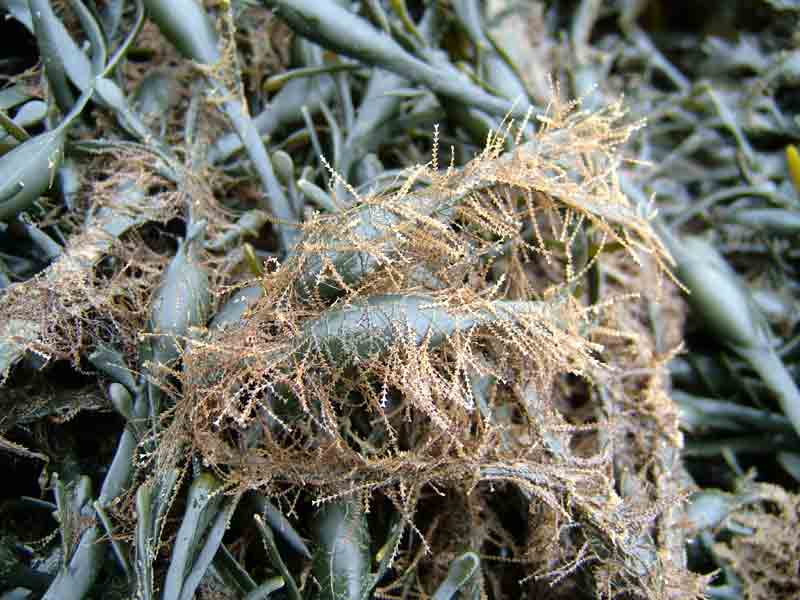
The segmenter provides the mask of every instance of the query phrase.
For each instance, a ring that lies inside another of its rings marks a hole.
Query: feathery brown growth
[[[4,324],[0,337],[4,341],[11,339],[25,349],[36,353],[47,359],[69,359],[78,366],[82,352],[100,342],[114,340],[128,343],[130,351],[147,316],[142,311],[151,290],[157,283],[166,258],[152,251],[135,236],[120,240],[119,236],[150,220],[165,220],[175,215],[178,209],[174,192],[152,195],[145,200],[144,192],[153,181],[152,175],[144,176],[140,170],[119,172],[113,179],[95,184],[90,220],[78,226],[80,232],[72,237],[63,254],[41,273],[27,281],[10,287],[0,299],[0,319]]]
[[[61,256],[35,277],[9,287],[0,299],[0,341],[10,341],[22,356],[24,351],[34,352],[45,360],[69,360],[80,367],[81,355],[89,354],[100,344],[111,344],[130,356],[135,356],[148,315],[149,301],[161,278],[171,243],[158,233],[150,244],[143,241],[149,223],[165,223],[177,217],[188,203],[196,220],[206,218],[210,236],[229,226],[226,215],[214,198],[204,175],[182,166],[181,185],[177,186],[157,175],[156,157],[142,151],[120,148],[95,163],[92,179],[85,181],[87,206],[81,207],[89,217],[83,223],[69,222],[67,228],[75,231]],[[8,375],[0,371],[0,383]]]
[[[195,448],[229,485],[242,489],[259,488],[275,496],[308,492],[317,503],[366,491],[366,502],[390,501],[413,531],[395,557],[395,572],[418,565],[421,591],[431,593],[453,557],[466,548],[490,555],[501,539],[515,550],[507,569],[526,585],[553,585],[583,566],[614,569],[596,576],[610,596],[622,588],[670,598],[657,584],[660,558],[647,536],[655,516],[679,497],[658,497],[655,509],[627,501],[614,475],[615,438],[623,434],[613,398],[630,393],[619,380],[637,342],[635,333],[615,327],[614,309],[633,302],[629,288],[601,298],[583,282],[605,262],[634,273],[644,264],[659,281],[669,259],[644,216],[621,193],[616,175],[620,146],[638,125],[623,124],[619,103],[595,115],[553,106],[533,139],[504,153],[505,136],[490,137],[482,154],[461,170],[438,168],[435,142],[432,163],[415,169],[392,190],[361,197],[335,215],[316,216],[303,226],[303,238],[283,264],[269,264],[261,282],[265,294],[239,324],[190,342],[183,356],[182,397],[157,451],[163,468],[180,461],[189,434]],[[466,537],[455,535],[449,505],[460,502],[487,518]],[[508,524],[508,502],[527,504],[528,523]],[[483,584],[503,590],[510,581],[492,575]],[[400,579],[379,589],[389,597],[405,582]]]
[[[732,516],[740,525],[753,530],[753,535],[736,535],[726,542],[720,542],[714,545],[714,552],[731,566],[742,581],[745,597],[749,600],[765,600],[769,598],[786,598],[797,597],[800,592],[800,542],[797,535],[797,529],[800,522],[800,496],[790,493],[778,486],[769,484],[759,484],[757,490],[763,502],[740,508]]]

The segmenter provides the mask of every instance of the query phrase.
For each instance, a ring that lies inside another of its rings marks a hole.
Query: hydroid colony
[[[638,499],[621,488],[614,461],[633,419],[650,433],[629,467],[640,470],[658,457],[641,455],[668,441],[680,445],[675,418],[668,422],[671,403],[663,391],[659,362],[639,332],[620,326],[619,314],[636,306],[643,271],[649,286],[658,285],[669,261],[646,216],[623,195],[618,184],[619,147],[639,124],[625,124],[619,104],[592,115],[567,107],[551,107],[534,138],[505,151],[507,131],[489,139],[483,153],[462,169],[440,168],[435,158],[386,190],[340,200],[338,213],[315,216],[304,224],[301,242],[283,263],[269,264],[259,282],[262,294],[238,322],[187,345],[175,418],[158,448],[164,465],[179,461],[186,439],[232,490],[259,489],[292,503],[301,495],[319,505],[348,506],[359,512],[384,503],[395,507],[407,534],[391,537],[395,579],[382,580],[378,589],[389,598],[407,583],[401,575],[413,562],[423,564],[417,584],[430,593],[452,558],[467,550],[499,562],[504,554],[511,572],[558,581],[582,565],[594,569],[601,594],[627,589],[661,597],[688,592],[700,585],[674,564],[664,564],[652,539],[655,517],[679,499],[679,488]],[[609,296],[591,284],[600,268],[618,274]],[[487,569],[474,585],[504,588],[509,582]],[[638,352],[648,361],[645,378],[625,377]],[[616,414],[624,403],[631,411],[654,411],[648,417]],[[462,523],[452,515],[452,506],[463,506]]]

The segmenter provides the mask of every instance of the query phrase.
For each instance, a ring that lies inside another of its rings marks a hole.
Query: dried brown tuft
[[[667,598],[691,585],[681,566],[664,565],[651,536],[656,518],[683,497],[677,488],[656,485],[655,495],[626,493],[615,474],[616,452],[640,416],[618,413],[623,405],[652,398],[652,422],[632,466],[642,471],[666,438],[674,450],[681,445],[660,376],[668,349],[649,349],[643,376],[634,386],[624,382],[642,335],[614,316],[637,305],[641,287],[620,285],[602,296],[585,283],[607,265],[632,282],[644,268],[650,289],[662,279],[670,260],[643,213],[623,196],[616,176],[620,147],[639,124],[625,124],[618,103],[595,115],[553,106],[533,139],[506,153],[504,135],[489,138],[484,152],[461,170],[438,170],[437,162],[415,168],[396,190],[358,198],[350,208],[306,222],[297,250],[281,264],[273,264],[260,282],[265,294],[239,324],[189,343],[183,357],[182,394],[158,451],[163,468],[177,463],[186,450],[179,441],[191,435],[193,447],[233,488],[259,488],[273,495],[310,494],[316,504],[355,493],[394,504],[414,532],[395,558],[398,571],[418,566],[420,591],[430,593],[462,541],[446,507],[461,503],[476,524],[468,543],[489,559],[499,544],[514,549],[507,568],[526,586],[556,586],[578,570],[593,572],[600,593],[611,596],[623,590]],[[528,518],[511,525],[499,497],[528,506]],[[672,568],[672,591],[665,588],[661,574]],[[491,578],[483,584],[505,589],[509,581]],[[400,582],[381,588],[389,596]]]

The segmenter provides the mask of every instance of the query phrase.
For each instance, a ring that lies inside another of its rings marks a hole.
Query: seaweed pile
[[[789,349],[780,348],[737,275],[705,241],[681,239],[724,213],[724,227],[742,228],[753,219],[792,222],[738,199],[785,200],[781,210],[792,211],[795,193],[770,181],[789,181],[763,145],[794,138],[778,108],[761,110],[760,135],[726,104],[714,82],[691,83],[672,57],[683,55],[653,32],[676,17],[644,3],[559,2],[501,9],[472,0],[429,2],[70,0],[0,0],[7,30],[25,48],[2,65],[0,163],[0,460],[15,482],[0,503],[0,590],[3,598],[292,598],[686,598],[732,594],[754,597],[793,593],[793,544],[779,524],[797,520],[795,496],[738,463],[739,441],[714,438],[712,433],[764,426],[786,448],[777,458],[792,472],[796,417]],[[686,291],[692,308],[726,347],[725,368],[786,414],[698,395],[689,384],[731,378],[688,337],[689,354],[683,352]],[[502,49],[522,23],[537,63]],[[727,189],[743,171],[754,178],[746,189]],[[792,279],[791,258],[785,258],[781,277]]]

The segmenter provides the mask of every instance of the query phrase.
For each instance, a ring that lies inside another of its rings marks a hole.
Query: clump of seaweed
[[[414,170],[391,191],[359,196],[350,208],[306,221],[300,241],[285,261],[267,264],[259,282],[262,294],[240,321],[187,344],[175,414],[156,451],[162,468],[177,464],[187,447],[180,441],[191,435],[192,447],[229,487],[241,491],[256,489],[276,498],[306,494],[317,505],[392,503],[401,516],[408,540],[391,549],[396,574],[418,569],[419,592],[432,593],[452,558],[466,550],[487,556],[504,538],[514,550],[512,565],[525,564],[523,581],[559,581],[583,565],[615,565],[605,576],[609,596],[622,585],[651,594],[661,585],[658,554],[646,534],[652,520],[679,497],[661,498],[655,508],[628,504],[614,474],[614,440],[620,430],[608,394],[625,393],[619,382],[634,333],[614,327],[613,308],[633,301],[630,289],[601,299],[577,282],[607,256],[634,271],[648,264],[651,274],[664,272],[669,259],[649,223],[623,195],[615,177],[619,146],[639,124],[625,124],[619,103],[595,114],[556,106],[540,119],[543,126],[533,139],[505,153],[502,134],[489,138],[484,152],[462,169],[438,169],[437,159]],[[464,503],[468,514],[494,515],[465,539],[455,536],[448,503]],[[519,497],[528,508],[522,534],[509,527],[501,499]],[[385,594],[404,584],[402,575],[380,589]]]
[[[565,103],[553,89],[533,94],[547,109],[533,109],[525,82],[490,37],[480,2],[364,4],[345,8],[336,2],[264,0],[271,13],[250,3],[146,0],[91,10],[76,0],[61,18],[56,2],[33,0],[8,9],[36,36],[51,106],[67,116],[63,126],[35,136],[13,127],[5,138],[8,197],[2,232],[27,244],[8,267],[0,263],[0,371],[12,388],[3,402],[0,448],[46,463],[39,485],[56,503],[24,497],[0,508],[2,518],[30,509],[55,513],[58,527],[31,555],[49,546],[49,564],[30,572],[11,564],[15,579],[54,600],[104,596],[188,600],[193,597],[382,598],[640,597],[700,597],[708,579],[687,572],[681,524],[685,489],[677,408],[667,393],[665,366],[680,346],[680,316],[670,278],[671,259],[652,229],[648,200],[631,200],[622,147],[643,122],[627,118],[620,102]],[[109,409],[116,413],[92,422],[93,442],[50,444],[48,432],[83,411]],[[31,377],[36,367],[83,376],[62,390]],[[17,161],[32,165],[36,187],[14,183]],[[39,199],[53,177],[73,183]],[[265,78],[264,61],[293,68]],[[36,106],[17,86],[15,103]],[[52,522],[34,528],[45,537]]]

